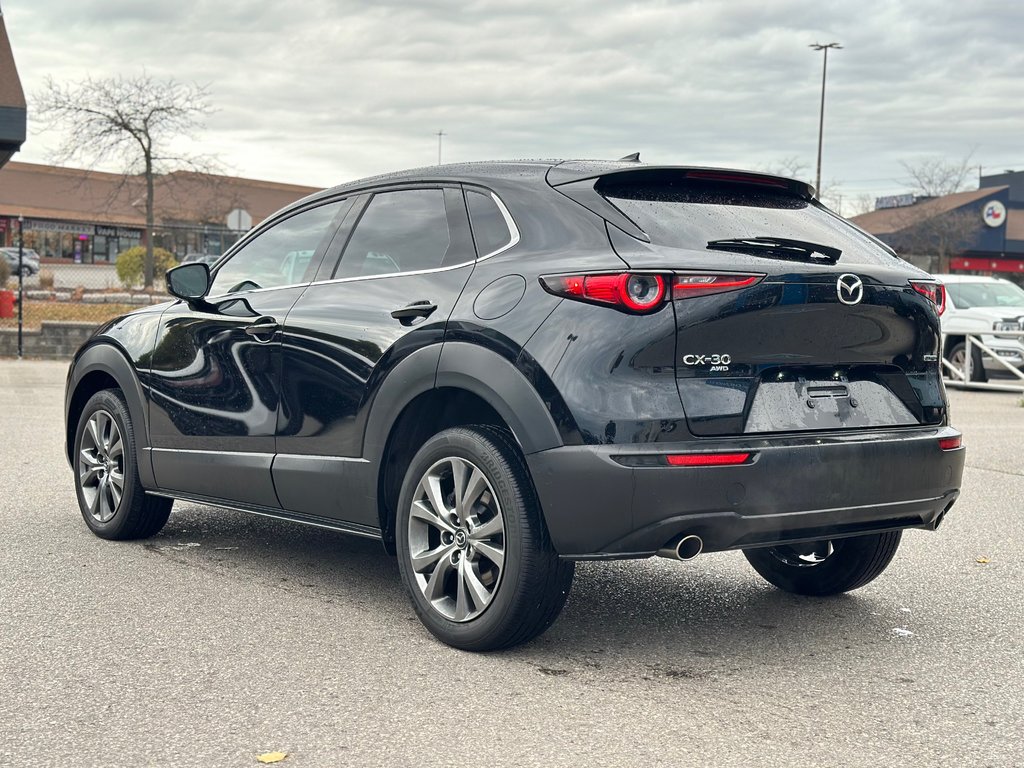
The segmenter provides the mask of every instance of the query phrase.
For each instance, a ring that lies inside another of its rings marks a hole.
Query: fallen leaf
[[[988,558],[984,556],[980,556],[976,558],[976,562],[980,564],[986,564],[990,562],[989,558]]]
[[[905,628],[901,628],[897,627],[892,630],[893,634],[899,637],[913,637],[915,633]]]
[[[261,763],[267,764],[281,762],[287,757],[287,753],[281,752],[270,752],[259,755],[256,760]]]

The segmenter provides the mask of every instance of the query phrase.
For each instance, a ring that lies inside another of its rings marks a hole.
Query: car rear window
[[[780,237],[822,244],[848,251],[857,251],[877,258],[881,250],[878,245],[854,227],[817,204],[784,190],[747,184],[690,180],[665,180],[658,183],[619,181],[613,176],[598,180],[595,189],[647,233],[654,244],[682,248],[705,250],[711,241],[743,238]]]

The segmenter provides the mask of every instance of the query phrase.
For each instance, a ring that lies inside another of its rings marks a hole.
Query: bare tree
[[[891,238],[891,244],[903,257],[916,256],[923,263],[927,261],[926,269],[935,272],[949,272],[949,258],[967,249],[979,229],[980,215],[976,210],[947,210],[931,205],[926,201],[899,210],[898,225],[899,231]]]
[[[794,155],[780,158],[774,161],[759,166],[759,170],[766,173],[789,178],[805,180],[806,173],[808,168],[807,164],[799,158],[799,156]]]
[[[951,161],[941,157],[926,158],[913,162],[902,161],[901,166],[908,175],[914,194],[926,197],[938,197],[957,192],[962,190],[973,167],[971,163],[973,151],[958,161]]]
[[[202,118],[211,111],[205,86],[155,78],[144,72],[140,75],[98,79],[87,78],[79,83],[61,84],[47,78],[42,89],[34,98],[35,116],[47,126],[66,129],[65,138],[54,154],[58,164],[81,163],[91,169],[103,163],[114,162],[120,164],[125,177],[142,176],[145,185],[146,251],[144,274],[146,288],[152,288],[154,275],[153,234],[155,222],[154,189],[156,176],[174,168],[206,169],[211,161],[200,156],[171,154],[171,146],[176,139],[189,138],[202,124]]]

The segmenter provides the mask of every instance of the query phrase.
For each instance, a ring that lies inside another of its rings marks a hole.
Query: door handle
[[[271,335],[280,328],[279,323],[272,317],[263,316],[259,318],[252,324],[244,328],[245,333],[253,337],[258,341],[265,342],[270,340],[261,338],[261,336]]]
[[[405,324],[418,317],[426,317],[433,313],[437,309],[437,305],[427,300],[421,300],[404,307],[391,312],[392,317],[401,321]]]

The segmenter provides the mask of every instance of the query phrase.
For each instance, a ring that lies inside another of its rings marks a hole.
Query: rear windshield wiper
[[[743,253],[774,258],[833,264],[837,262],[842,252],[840,249],[807,241],[774,237],[754,237],[713,240],[707,243],[707,249]]]

